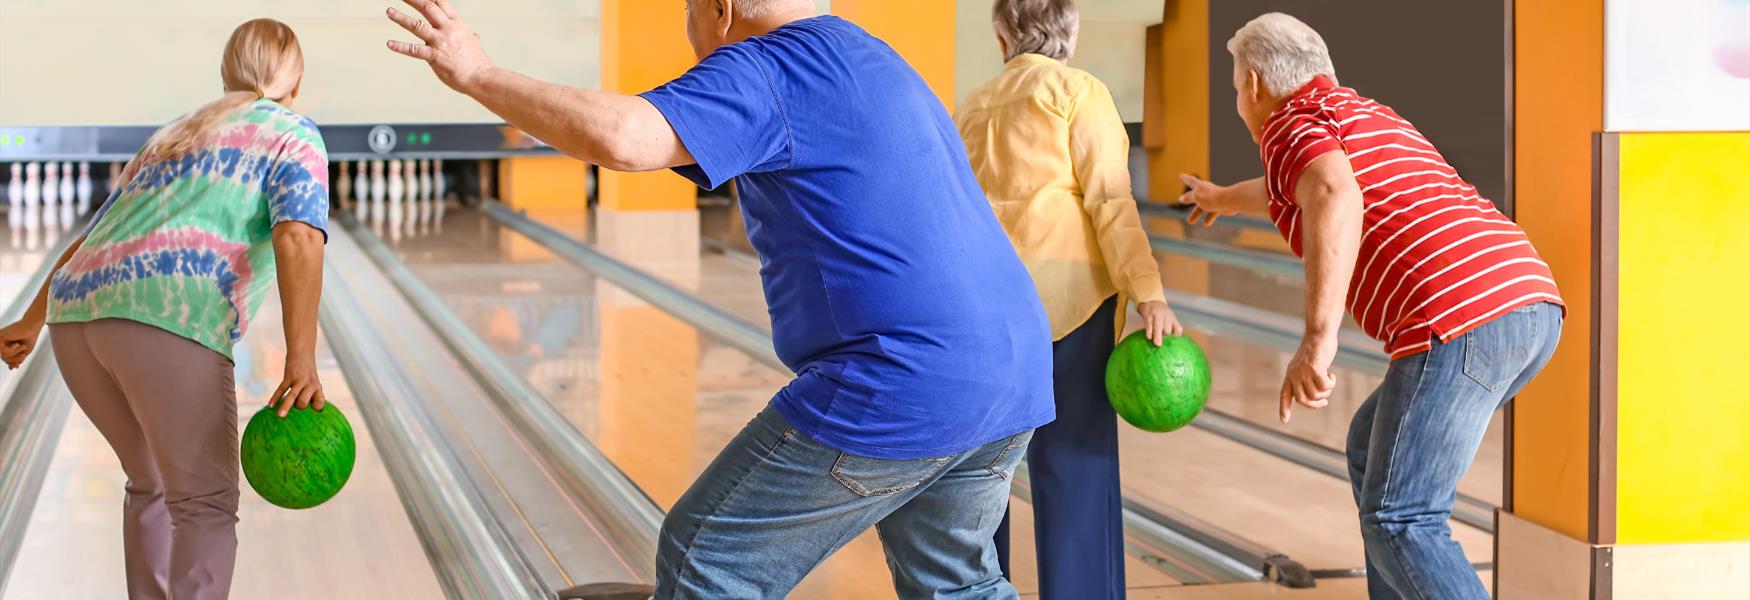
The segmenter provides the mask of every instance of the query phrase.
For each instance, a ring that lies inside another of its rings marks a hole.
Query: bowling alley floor
[[[729,438],[790,378],[574,266],[472,209],[451,209],[439,221],[376,232],[464,323],[663,508],[672,504]],[[1361,549],[1348,484],[1207,431],[1189,428],[1170,434],[1149,434],[1125,427],[1121,439],[1126,495],[1193,516],[1316,569],[1344,570],[1362,566]],[[318,597],[343,598],[438,597],[434,574],[371,444],[368,428],[360,426],[360,462],[347,491],[329,505],[298,513],[269,507],[245,489],[236,591],[239,598]],[[121,472],[101,439],[75,408],[62,438],[5,598],[115,597],[121,583],[119,532]],[[685,231],[697,223],[596,222],[596,215],[575,212],[532,215],[584,241],[610,240],[602,249],[763,328],[768,321],[755,258],[694,247],[690,236],[670,241],[661,232]],[[1325,412],[1300,411],[1290,425],[1276,424],[1274,391],[1287,355],[1244,342],[1199,336],[1217,373],[1212,408],[1328,448],[1340,450],[1349,416],[1377,381],[1377,376],[1340,372],[1339,393]],[[1126,566],[1131,598],[1364,598],[1362,578],[1327,578],[1308,591],[1267,583],[1181,584],[1151,557],[1131,555]],[[878,542],[872,533],[859,538],[813,573],[792,597],[802,599],[892,599],[890,579]],[[270,392],[279,366],[277,305],[270,299],[239,357],[240,421]],[[1202,293],[1236,300],[1297,294],[1297,283],[1209,267]],[[1015,500],[1015,585],[1027,598],[1036,593],[1029,504]],[[1499,500],[1500,443],[1498,422],[1462,490],[1490,501]],[[0,291],[9,299],[42,256],[9,249],[0,254]],[[1489,561],[1492,541],[1488,532],[1453,522],[1455,534],[1475,563]],[[335,401],[348,405],[346,384],[323,343],[324,382]],[[1189,261],[1158,254],[1169,274],[1186,270]],[[614,239],[636,239],[624,249],[611,247]]]
[[[789,378],[650,307],[471,210],[450,211],[442,235],[405,236],[393,245],[415,273],[473,328],[664,507],[671,503],[730,436]],[[1178,509],[1294,558],[1313,569],[1350,570],[1363,564],[1348,484],[1202,430],[1188,429],[1162,436],[1126,429],[1122,439],[1126,493]],[[1335,406],[1322,413],[1301,412],[1287,428],[1274,422],[1274,391],[1260,391],[1279,376],[1287,355],[1248,344],[1202,338],[1219,375],[1213,406],[1328,447],[1340,448],[1348,417],[1378,380],[1360,373],[1343,373]],[[649,251],[664,245],[645,222],[632,252],[598,246],[748,321],[765,326],[768,322],[754,259],[705,249],[693,255]],[[799,598],[889,598],[886,569],[873,536],[862,537],[828,562],[795,594]],[[1130,557],[1127,573],[1137,597],[1175,597],[1167,594],[1217,586],[1185,586],[1141,559]],[[608,239],[587,214],[531,214],[581,240]],[[1455,535],[1476,563],[1490,560],[1492,542],[1489,533],[1454,522]],[[1017,587],[1026,593],[1034,590],[1030,539],[1017,540]],[[1029,506],[1017,500],[1017,532],[1031,531]],[[1500,477],[1482,456],[1472,479]],[[1334,590],[1353,584],[1349,579],[1331,579],[1322,584]],[[1256,589],[1274,595],[1273,584]],[[1233,587],[1232,594],[1255,588]]]

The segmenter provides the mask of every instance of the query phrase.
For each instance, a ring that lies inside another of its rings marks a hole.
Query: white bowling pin
[[[93,183],[90,172],[90,162],[80,162],[79,167],[79,173],[76,185],[77,204],[76,209],[79,214],[84,214],[90,210],[93,191]]]
[[[60,190],[59,163],[50,162],[45,165],[45,175],[42,181],[41,201],[43,209],[42,214],[44,226],[53,229],[59,229],[59,206]]]
[[[407,207],[405,224],[408,234],[413,234],[416,227],[420,224],[418,207],[420,201],[418,191],[417,162],[412,160],[403,161],[404,188],[403,192]]]
[[[41,165],[35,162],[26,164],[26,172],[23,195],[24,212],[23,217],[23,225],[26,232],[26,244],[27,250],[34,251],[39,243],[41,221],[41,196],[42,192]]]
[[[60,186],[60,196],[62,204],[72,204],[75,200],[75,194],[76,190],[74,168],[73,163],[69,162],[62,163],[62,176]]]
[[[31,207],[40,205],[41,195],[41,166],[37,163],[26,164],[24,186],[22,198],[27,210]]]
[[[430,159],[420,161],[420,182],[422,203],[421,207],[423,223],[427,224],[425,228],[428,232],[434,218],[436,201],[432,178],[432,163]]]
[[[64,162],[61,167],[62,173],[59,192],[60,202],[60,223],[63,230],[71,229],[76,188],[73,162]]]
[[[364,222],[368,221],[370,213],[370,192],[367,163],[359,160],[355,165],[355,171],[353,184],[354,200],[357,206],[359,221]]]
[[[24,184],[23,163],[10,163],[10,176],[7,188],[7,194],[9,209],[9,215],[16,217],[23,205]]]
[[[388,203],[388,225],[392,232],[398,234],[401,228],[404,216],[403,205],[405,181],[401,173],[402,161],[389,161],[387,165],[388,169],[387,185]]]
[[[338,201],[343,210],[351,210],[353,206],[353,199],[351,191],[352,178],[350,172],[350,163],[339,161],[337,179],[333,180]]]
[[[386,206],[387,191],[385,175],[385,166],[383,161],[378,160],[371,163],[371,179],[370,186],[372,201],[373,228],[380,230],[382,222],[387,217]]]
[[[445,182],[442,159],[436,159],[432,170],[433,188],[433,196],[435,203],[434,219],[436,232],[441,233],[445,214],[447,207],[447,202],[445,196]]]

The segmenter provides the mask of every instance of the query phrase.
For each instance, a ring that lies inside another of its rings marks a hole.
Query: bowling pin
[[[64,161],[61,166],[62,174],[59,191],[60,203],[60,216],[59,220],[63,231],[70,229],[72,225],[74,204],[75,200],[74,195],[76,190],[73,163]]]
[[[342,210],[352,210],[352,206],[350,164],[342,160],[338,167],[338,181],[335,183],[338,201]]]
[[[435,203],[434,219],[436,232],[441,233],[447,206],[445,195],[445,180],[443,172],[443,159],[435,159],[432,173],[433,185],[433,195]]]
[[[361,222],[368,222],[370,213],[370,192],[367,162],[359,161],[355,164],[356,170],[354,177],[353,188],[355,196],[354,200],[358,208],[358,217]]]
[[[408,235],[414,234],[416,228],[420,223],[418,205],[419,201],[418,194],[418,182],[416,161],[408,160],[403,162],[404,176],[404,196],[407,208],[405,225]]]
[[[388,171],[387,183],[388,207],[388,226],[394,239],[398,240],[404,218],[403,205],[405,181],[401,173],[402,161],[389,161],[387,165]]]
[[[91,178],[89,162],[80,162],[79,167],[79,174],[76,184],[77,205],[76,210],[81,215],[87,213],[91,207],[90,203],[93,192],[93,182]]]
[[[10,163],[10,176],[7,188],[7,193],[9,212],[9,221],[17,221],[20,212],[23,204],[24,184],[23,163]]]
[[[74,202],[76,189],[74,169],[73,163],[66,162],[62,164],[62,175],[60,187],[60,196],[62,204],[69,204]]]
[[[42,216],[44,228],[59,229],[59,208],[60,188],[59,163],[49,162],[44,166],[44,176],[40,195],[42,207]]]
[[[421,227],[421,234],[429,231],[431,212],[430,160],[423,159],[417,161],[418,175],[417,179],[419,191],[418,195]]]
[[[373,229],[380,234],[382,222],[387,217],[386,206],[386,198],[387,192],[385,176],[385,166],[383,161],[378,160],[371,163],[371,179],[370,188],[372,196],[372,221]]]
[[[23,195],[24,212],[23,219],[23,225],[26,232],[26,250],[35,251],[38,244],[41,224],[41,165],[35,162],[26,164],[26,172]]]

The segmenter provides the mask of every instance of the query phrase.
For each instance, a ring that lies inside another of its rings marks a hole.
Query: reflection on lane
[[[468,211],[450,212],[445,237],[404,239],[394,246],[422,281],[439,293],[443,301],[664,508],[672,504],[736,431],[763,406],[789,378],[627,294],[554,257],[539,246]],[[829,560],[796,591],[796,598],[891,598],[891,588],[878,542],[872,533],[862,537]],[[659,257],[645,265],[688,288],[712,283],[711,271],[694,267],[695,260],[666,260]],[[1141,561],[1130,559],[1130,584],[1140,587],[1175,583]],[[1018,563],[1015,583],[1024,591],[1036,587],[1030,562]],[[746,302],[738,311],[749,319],[765,323],[763,299],[756,298],[758,314],[749,314]],[[1014,518],[1030,533],[1030,515],[1023,511]],[[1030,547],[1031,538],[1017,538],[1016,545]],[[561,220],[560,228],[575,227],[575,221]]]
[[[450,211],[441,236],[407,238],[392,244],[418,277],[442,297],[445,303],[664,509],[671,505],[728,440],[788,378],[705,336],[690,327],[557,259],[529,241],[497,228],[472,211]],[[881,550],[871,534],[858,540],[827,562],[796,591],[796,598],[892,598]]]
[[[232,596],[240,598],[306,597],[337,598],[441,597],[441,590],[404,510],[324,337],[318,345],[319,374],[330,402],[346,411],[358,441],[357,463],[345,490],[327,504],[296,512],[271,506],[244,485],[238,524],[239,552]],[[68,418],[6,593],[21,598],[118,598],[125,589],[119,540],[123,475],[111,449],[83,414],[76,410]],[[236,354],[239,430],[277,386],[284,360],[278,294],[270,293]]]
[[[1201,430],[1189,429],[1162,437],[1127,429],[1122,447],[1126,487],[1150,502],[1159,500],[1292,557],[1315,569],[1351,568],[1361,564],[1361,545],[1348,484]],[[1198,341],[1208,349],[1219,382],[1211,402],[1216,409],[1272,427],[1281,426],[1275,422],[1277,385],[1289,355],[1249,344],[1197,334]],[[1341,449],[1349,418],[1378,381],[1377,377],[1351,372],[1339,372],[1340,397],[1333,400],[1333,407],[1316,413],[1301,410],[1289,433],[1330,448]],[[702,250],[703,278],[713,284],[693,286],[704,299],[722,306],[748,306],[760,297],[758,280],[743,261],[729,259],[719,249]],[[1454,522],[1456,534],[1475,560],[1487,561],[1492,549],[1488,533]],[[1315,498],[1316,509],[1297,512],[1322,515],[1317,519],[1280,508],[1285,498]],[[1181,493],[1184,487],[1221,491],[1207,496]],[[1208,294],[1211,274],[1201,274],[1206,287],[1189,291]],[[1494,478],[1498,482],[1499,453],[1494,455]],[[1140,320],[1133,313],[1128,321],[1133,331]],[[1478,461],[1486,464],[1492,457],[1486,452]],[[613,255],[614,247],[597,247]],[[686,288],[685,280],[670,280]],[[1183,271],[1185,264],[1170,265]],[[666,277],[660,269],[651,272]]]

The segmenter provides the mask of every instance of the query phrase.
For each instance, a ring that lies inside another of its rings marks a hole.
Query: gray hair
[[[773,8],[785,4],[788,0],[735,0],[735,12],[737,17],[745,19],[758,18],[770,12]],[[697,0],[686,0],[687,9],[692,10]]]
[[[1324,75],[1336,80],[1335,70],[1325,43],[1321,36],[1308,25],[1292,16],[1278,12],[1270,12],[1256,18],[1239,29],[1225,46],[1233,56],[1236,69],[1248,69],[1257,71],[1266,91],[1273,96],[1287,96],[1295,92],[1318,75]]]
[[[1074,51],[1073,42],[1079,27],[1079,14],[1076,0],[995,0],[992,10],[993,20],[998,36],[1008,42],[1005,61],[1026,53],[1040,54],[1058,60],[1066,60]]]

